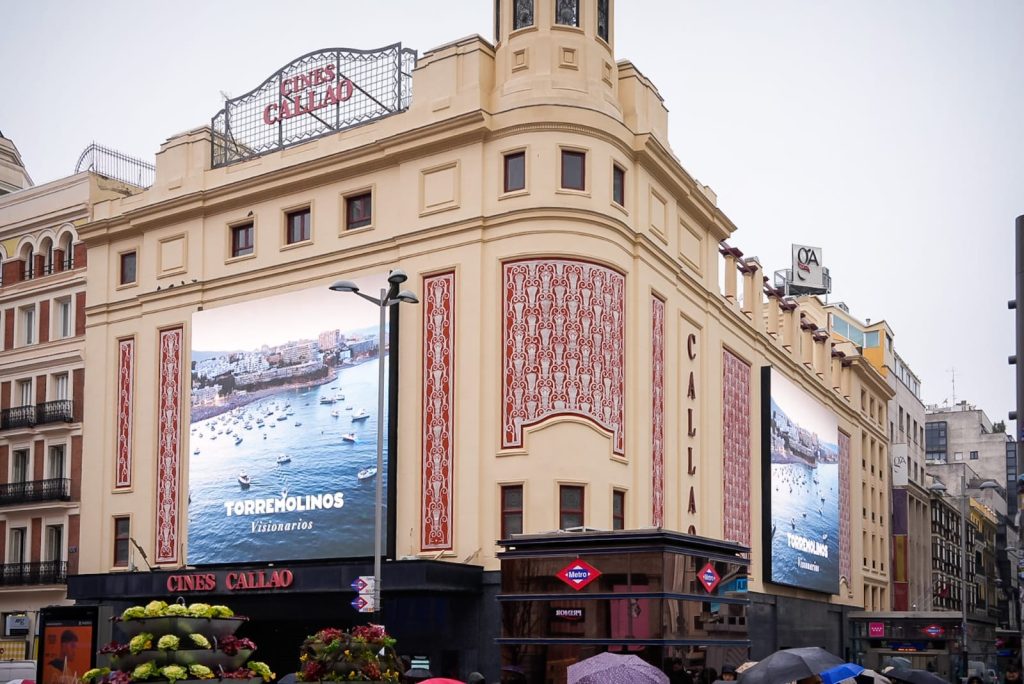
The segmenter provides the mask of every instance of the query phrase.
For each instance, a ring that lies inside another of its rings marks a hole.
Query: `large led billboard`
[[[770,582],[833,594],[839,592],[839,506],[840,496],[838,423],[836,415],[780,373],[765,366],[762,370],[762,468],[764,523],[765,575]]]
[[[192,317],[189,449],[188,560],[190,564],[237,563],[366,556],[374,554],[375,479],[381,476],[387,489],[387,448],[383,473],[376,470],[378,419],[384,419],[386,441],[388,414],[378,416],[378,377],[382,346],[379,337],[379,308],[352,294],[333,292],[322,286],[197,312]],[[387,287],[386,276],[358,280],[359,289],[373,294]]]

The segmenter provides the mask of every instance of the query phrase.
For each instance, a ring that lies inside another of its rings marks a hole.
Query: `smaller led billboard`
[[[770,367],[763,367],[762,373],[762,476],[765,565],[766,578],[772,582],[832,594],[839,591],[839,503],[840,497],[838,423],[836,415],[784,376]]]

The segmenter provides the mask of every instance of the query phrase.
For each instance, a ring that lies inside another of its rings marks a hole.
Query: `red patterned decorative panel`
[[[846,578],[848,586],[852,578],[851,573],[850,517],[850,437],[840,430],[839,435],[839,441],[840,515],[840,578]]]
[[[664,419],[665,339],[665,303],[657,297],[652,297],[652,513],[652,524],[656,527],[662,527],[664,523],[665,476]]]
[[[123,339],[118,344],[117,407],[116,428],[117,432],[115,488],[127,488],[132,486],[133,398],[135,351],[135,339]]]
[[[156,557],[156,563],[176,563],[178,558],[179,520],[179,475],[180,453],[182,350],[183,328],[176,328],[160,332],[157,436]]]
[[[604,266],[571,259],[531,259],[504,264],[503,437],[502,448],[523,446],[522,429],[554,416],[573,415],[587,418],[612,434],[613,452],[624,456],[625,279],[623,275]]]
[[[723,355],[723,401],[724,535],[725,539],[750,546],[750,492],[751,410],[750,365],[725,349]]]
[[[421,550],[445,550],[453,547],[453,487],[455,354],[455,273],[449,272],[424,278],[422,291],[424,295],[423,370],[423,410],[422,515]]]

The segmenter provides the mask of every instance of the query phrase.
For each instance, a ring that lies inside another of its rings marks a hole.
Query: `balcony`
[[[6,506],[49,501],[70,501],[70,478],[54,478],[50,479],[10,483],[0,485],[0,506]]]
[[[37,563],[20,563],[0,565],[0,586],[15,586],[61,584],[67,584],[67,561],[46,561]]]
[[[45,402],[40,404],[13,407],[0,411],[0,430],[22,428],[45,424],[74,421],[74,400],[66,399]]]

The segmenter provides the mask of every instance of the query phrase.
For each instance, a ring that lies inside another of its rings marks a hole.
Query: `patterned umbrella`
[[[634,655],[621,655],[605,652],[568,666],[568,684],[669,684],[668,676],[652,665]]]
[[[781,650],[762,660],[742,674],[739,680],[741,684],[777,684],[781,682],[792,682],[818,674],[830,668],[843,664],[844,660],[819,647],[806,647]]]

